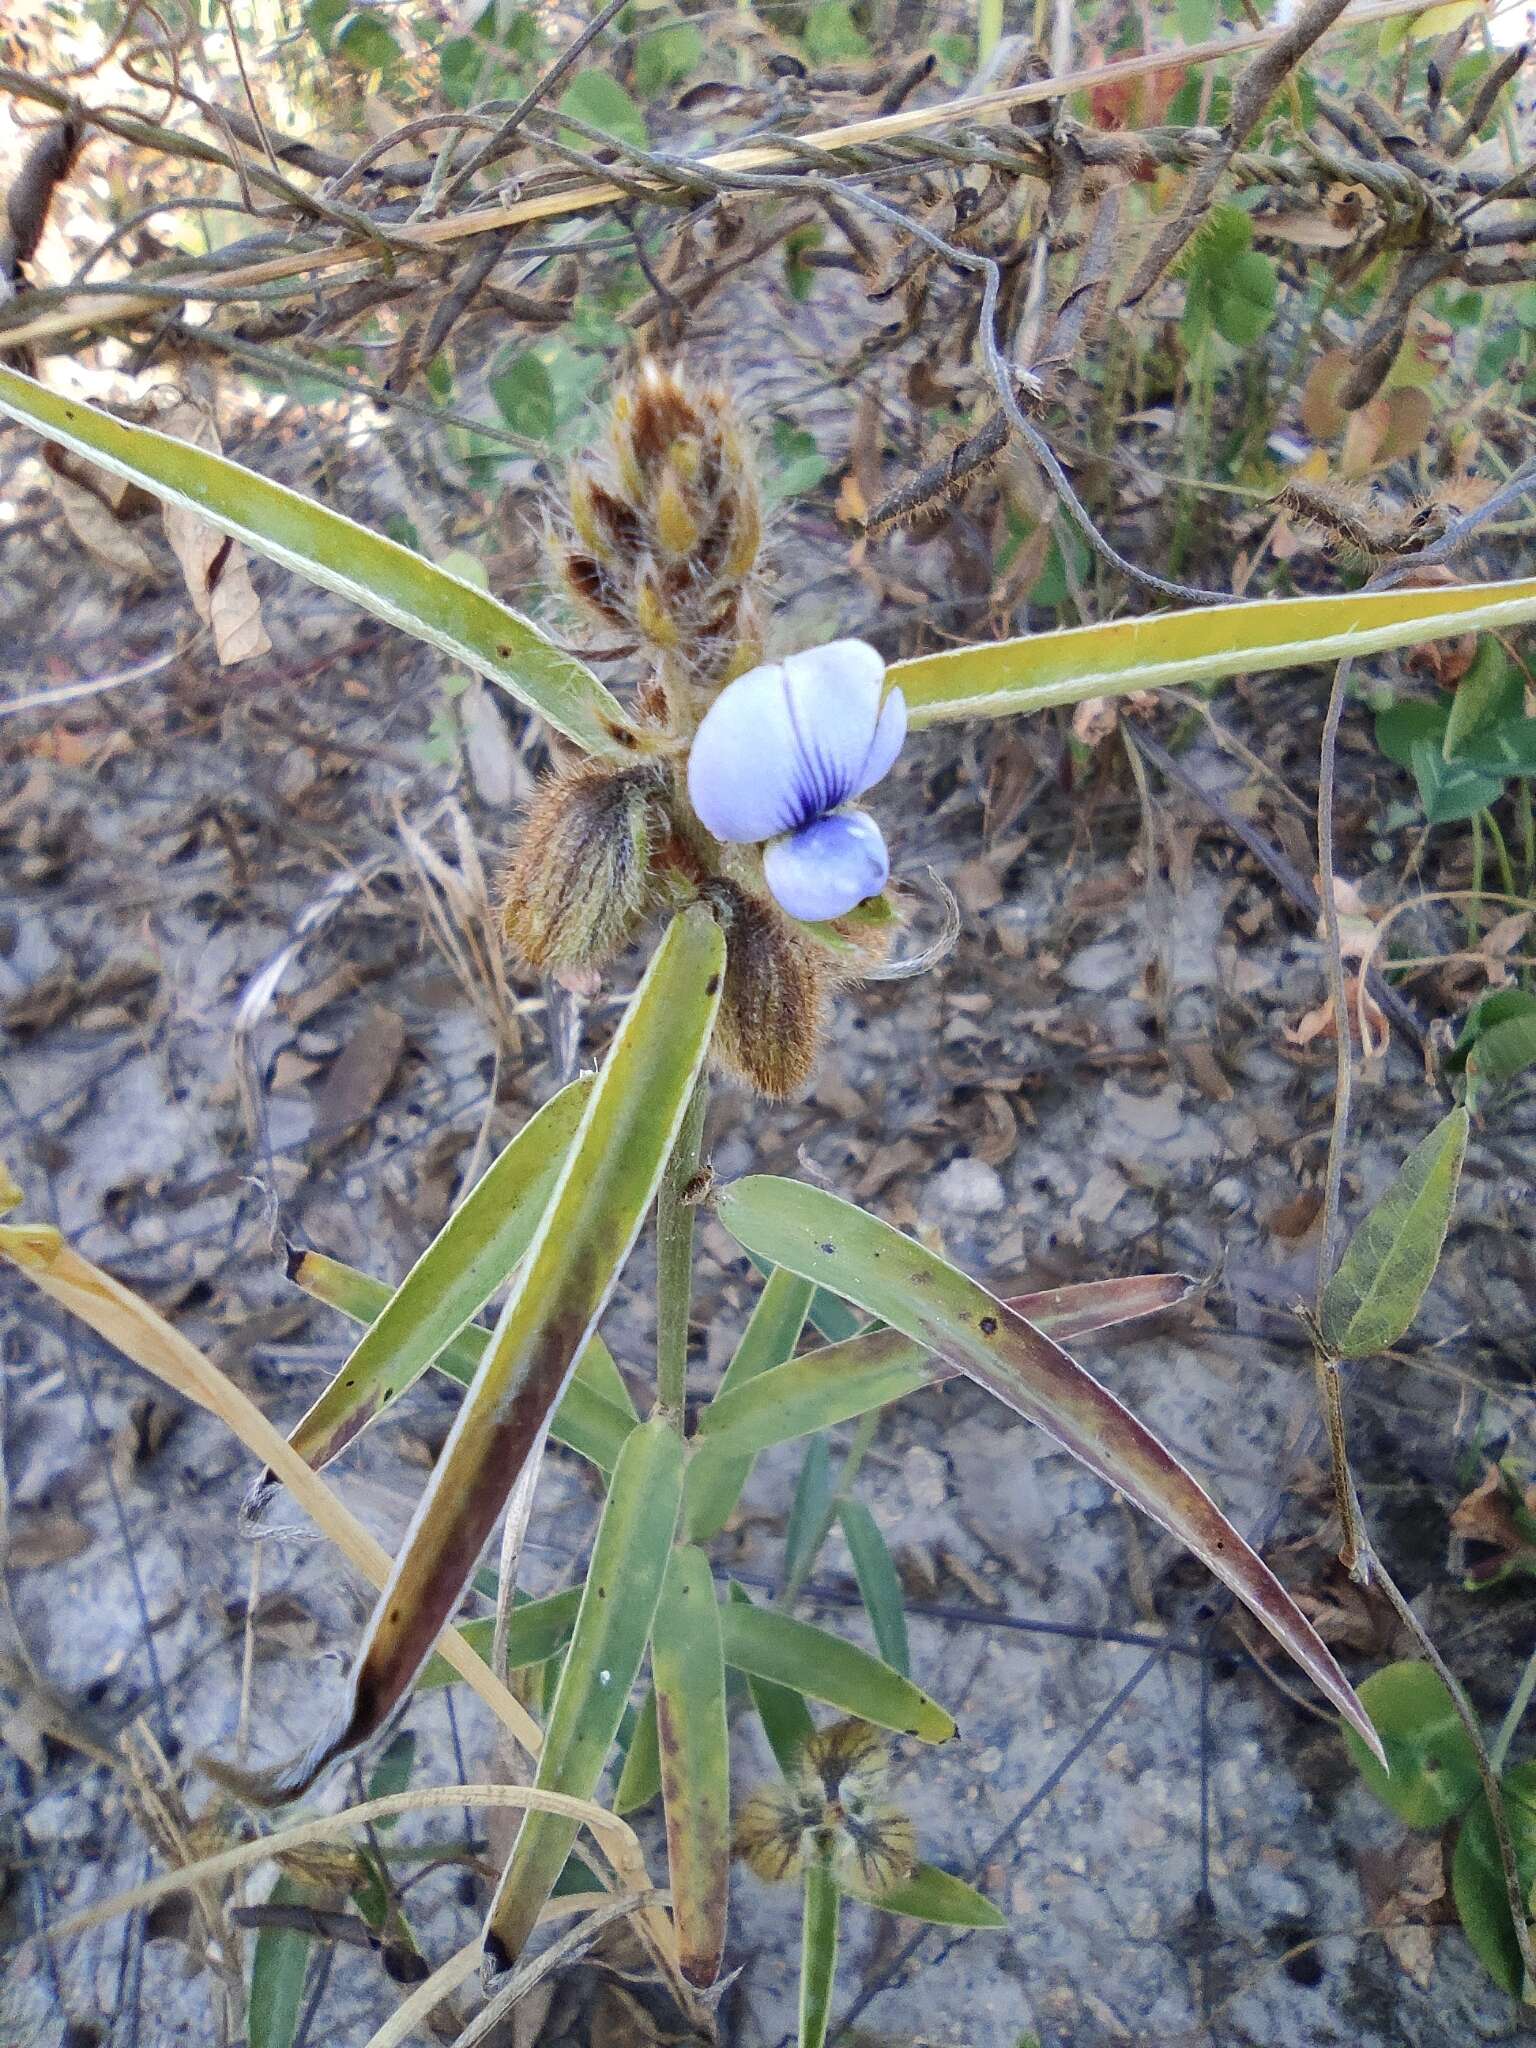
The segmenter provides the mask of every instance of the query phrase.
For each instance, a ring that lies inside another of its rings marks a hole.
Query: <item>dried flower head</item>
[[[648,763],[620,768],[595,759],[546,778],[537,790],[502,878],[503,928],[509,941],[529,965],[540,970],[566,970],[598,965],[612,957],[633,935],[654,899],[653,853],[666,828],[664,771]]]
[[[664,679],[696,715],[689,688],[711,689],[751,664],[761,651],[761,623],[756,588],[756,568],[761,538],[761,510],[755,473],[741,423],[729,395],[649,360],[614,398],[610,459],[578,463],[569,481],[572,536],[561,552],[560,569],[568,592],[606,624],[630,632],[668,658]]]
[[[882,1894],[910,1875],[916,1860],[916,1835],[910,1817],[884,1797],[889,1772],[889,1756],[880,1734],[865,1722],[846,1718],[810,1736],[784,1783],[754,1793],[741,1810],[735,1833],[735,1849],[756,1875],[768,1882],[780,1882],[796,1874],[811,1859],[828,1858],[835,1869],[866,1892]]]

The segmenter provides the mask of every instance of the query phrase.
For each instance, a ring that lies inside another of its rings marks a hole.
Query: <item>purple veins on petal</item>
[[[840,917],[883,888],[889,876],[889,857],[881,829],[866,812],[841,810],[771,842],[764,852],[764,877],[775,900],[792,917],[807,923]]]

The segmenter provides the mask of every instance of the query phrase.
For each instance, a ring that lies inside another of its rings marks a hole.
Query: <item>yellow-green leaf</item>
[[[717,1980],[724,1952],[730,1872],[729,1746],[720,1614],[708,1561],[702,1549],[686,1544],[675,1548],[654,1622],[652,1661],[673,1912],[681,1973],[692,1984],[705,1988]]]
[[[582,661],[558,648],[525,618],[485,592],[403,546],[219,454],[115,418],[82,400],[54,393],[30,377],[0,365],[0,412],[171,504],[197,515],[215,528],[429,644],[506,690],[587,752],[621,756],[635,745],[635,729],[618,703]]]
[[[1323,1296],[1321,1323],[1324,1340],[1339,1357],[1363,1357],[1397,1344],[1412,1322],[1436,1269],[1450,1221],[1469,1131],[1468,1110],[1457,1105],[1409,1155],[1387,1191],[1356,1230]]]
[[[923,1690],[878,1658],[830,1632],[778,1611],[733,1601],[720,1610],[724,1662],[731,1667],[821,1701],[874,1724],[933,1743],[947,1741],[955,1733],[954,1719]]]
[[[963,1372],[1049,1436],[1184,1542],[1252,1611],[1374,1750],[1380,1746],[1374,1730],[1327,1646],[1270,1569],[1165,1445],[1045,1333],[948,1262],[865,1212],[817,1187],[756,1175],[728,1186],[716,1200],[725,1226],[755,1255],[834,1288]]]
[[[935,1924],[996,1931],[1007,1925],[1004,1915],[974,1887],[931,1864],[919,1862],[906,1879],[876,1894],[860,1883],[855,1869],[839,1872],[839,1883],[846,1894],[873,1908]]]
[[[589,1800],[594,1792],[642,1661],[669,1562],[682,1491],[684,1447],[669,1421],[659,1418],[639,1425],[624,1446],[601,1520],[571,1642],[549,1718],[535,1782],[538,1788]],[[486,1923],[486,1950],[497,1969],[505,1969],[518,1958],[575,1841],[579,1823],[564,1816],[529,1811],[523,1820]]]
[[[1469,632],[1512,626],[1536,616],[1536,577],[1492,583],[1252,601],[1188,611],[1163,612],[920,656],[892,665],[888,678],[903,690],[913,728],[965,718],[1010,716],[1089,698],[1322,663]]]

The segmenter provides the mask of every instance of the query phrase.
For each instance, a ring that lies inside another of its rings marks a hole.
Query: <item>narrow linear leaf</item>
[[[797,1275],[775,1270],[766,1281],[741,1340],[726,1369],[717,1397],[752,1381],[789,1358],[800,1338],[814,1289]],[[685,1492],[685,1527],[690,1541],[704,1542],[720,1532],[734,1510],[752,1469],[752,1457],[729,1455],[700,1446],[690,1461]]]
[[[1437,1266],[1449,1226],[1469,1131],[1469,1117],[1465,1106],[1458,1106],[1413,1150],[1378,1203],[1358,1227],[1323,1295],[1321,1325],[1324,1339],[1341,1358],[1363,1357],[1391,1347],[1399,1341],[1414,1319]]]
[[[163,502],[190,511],[260,553],[428,643],[503,688],[589,753],[623,755],[635,746],[634,728],[619,704],[584,664],[555,646],[530,622],[492,596],[356,522],[209,450],[121,421],[75,397],[63,397],[17,371],[0,367],[0,412],[143,488]]]
[[[668,1566],[683,1489],[683,1445],[668,1421],[660,1418],[638,1426],[622,1452],[600,1523],[572,1639],[548,1721],[535,1782],[538,1788],[589,1800],[594,1793],[643,1658]],[[579,1823],[563,1816],[531,1812],[526,1813],[486,1922],[486,1950],[496,1969],[507,1969],[521,1953],[573,1845]]]
[[[707,1448],[733,1452],[756,1451],[847,1420],[952,1375],[957,1370],[899,1331],[884,1328],[796,1358],[739,1388],[723,1389],[699,1419],[700,1458]],[[1083,1284],[1009,1298],[1009,1306],[1059,1341],[1087,1335],[1177,1306],[1199,1290],[1199,1283],[1183,1275],[1166,1274]]]
[[[562,1090],[525,1125],[462,1202],[374,1319],[336,1376],[289,1436],[290,1446],[316,1470],[323,1466],[403,1393],[506,1281],[530,1244],[590,1095],[591,1077],[582,1077]]]
[[[1379,1740],[1331,1652],[1268,1567],[1170,1451],[1052,1339],[945,1260],[824,1189],[757,1175],[731,1185],[716,1198],[721,1221],[750,1249],[809,1278],[827,1277],[862,1306],[961,1370],[1049,1436],[1184,1542],[1255,1615],[1375,1751]]]
[[[694,1986],[709,1987],[719,1976],[725,1945],[730,1872],[729,1745],[719,1607],[707,1558],[695,1545],[675,1548],[655,1618],[652,1658],[673,1912],[681,1973]]]
[[[770,1747],[781,1770],[788,1775],[805,1743],[814,1732],[815,1724],[803,1694],[777,1681],[747,1672],[745,1676],[750,1696]],[[729,1603],[734,1606],[751,1607],[753,1603],[745,1589],[733,1581],[727,1587]]]
[[[247,2048],[290,2048],[297,2032],[312,1945],[312,1937],[294,1929],[268,1927],[259,1931],[253,1949],[247,2001]],[[271,1905],[309,1904],[312,1900],[304,1887],[281,1875],[267,1899]]]
[[[310,1752],[244,1786],[251,1798],[294,1798],[327,1766],[377,1733],[415,1683],[442,1628],[453,1612],[524,1464],[536,1446],[631,1250],[656,1191],[708,1047],[723,977],[724,946],[720,928],[697,904],[674,919],[632,999],[594,1084],[558,1181],[471,1388],[467,1392],[363,1639],[338,1724]]]
[[[808,1317],[809,1321],[829,1343],[839,1343],[856,1334],[865,1320],[838,1297],[824,1289],[818,1288],[813,1292]],[[753,1259],[752,1263],[766,1282],[775,1270],[768,1261]]]
[[[1408,644],[1518,624],[1536,616],[1536,577],[1488,584],[1263,600],[1146,615],[921,656],[892,665],[888,679],[903,690],[913,728],[962,718],[1018,715],[1098,696],[1336,661]]]
[[[946,1742],[956,1732],[953,1718],[918,1686],[875,1656],[831,1632],[778,1611],[733,1601],[720,1612],[725,1664],[748,1674],[784,1686],[872,1723],[932,1743]]]
[[[866,1505],[859,1501],[843,1500],[838,1508],[839,1519],[849,1548],[860,1593],[883,1661],[906,1677],[910,1672],[910,1658],[902,1590],[896,1569],[883,1535]]]
[[[837,1968],[841,1895],[834,1874],[825,1862],[815,1861],[806,1866],[804,1890],[798,2048],[822,2048],[827,2036]]]
[[[661,1777],[656,1694],[654,1684],[646,1696],[637,1718],[613,1801],[614,1811],[623,1817],[647,1805],[661,1793]]]
[[[624,1442],[637,1419],[626,1387],[601,1337],[590,1337],[551,1421],[550,1435],[609,1473]],[[393,1294],[386,1284],[319,1253],[306,1252],[292,1261],[289,1276],[307,1293],[366,1325],[386,1308]],[[469,1388],[492,1340],[492,1332],[471,1324],[453,1337],[431,1366],[462,1387]]]
[[[908,1878],[877,1894],[860,1885],[855,1874],[845,1871],[839,1874],[844,1893],[873,1908],[934,1924],[985,1930],[1002,1930],[1008,1925],[1002,1912],[970,1884],[930,1864],[919,1862]]]
[[[507,1641],[508,1669],[522,1669],[546,1663],[566,1648],[575,1624],[581,1596],[581,1587],[573,1587],[539,1599],[521,1600],[515,1605],[509,1621]],[[488,1662],[494,1633],[495,1615],[483,1615],[460,1625],[460,1634],[477,1655]],[[416,1686],[421,1691],[438,1688],[457,1681],[457,1675],[441,1656],[431,1658]]]
[[[790,1586],[797,1586],[814,1566],[830,1517],[833,1494],[829,1452],[825,1437],[817,1435],[807,1444],[786,1525],[783,1577]]]

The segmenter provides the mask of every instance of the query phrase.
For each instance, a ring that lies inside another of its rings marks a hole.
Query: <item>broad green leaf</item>
[[[1189,1546],[1275,1637],[1373,1748],[1378,1738],[1326,1644],[1268,1567],[1166,1446],[1048,1336],[948,1262],[866,1213],[817,1187],[756,1175],[730,1185],[717,1198],[718,1213],[729,1231],[758,1255],[837,1287],[839,1291],[959,1369],[1049,1436]]]
[[[871,1907],[934,1924],[995,1931],[1007,1927],[1005,1916],[973,1886],[931,1864],[919,1862],[906,1879],[876,1895],[860,1885],[855,1874],[843,1870],[838,1878],[844,1893]]]
[[[818,1435],[807,1443],[786,1525],[783,1577],[794,1588],[813,1570],[830,1518],[833,1495],[829,1450],[825,1438]]]
[[[1188,611],[1162,612],[911,658],[894,664],[887,674],[905,695],[913,728],[964,718],[1009,716],[1106,695],[1321,663],[1471,631],[1513,626],[1536,615],[1536,577],[1487,584],[1252,601]]]
[[[1447,1688],[1430,1664],[1410,1660],[1392,1664],[1370,1675],[1357,1691],[1379,1734],[1389,1768],[1384,1768],[1350,1728],[1343,1731],[1347,1749],[1369,1788],[1406,1826],[1435,1831],[1467,1809],[1481,1787],[1476,1754]]]
[[[628,92],[609,74],[595,70],[585,70],[578,73],[562,93],[559,103],[560,110],[620,140],[643,148],[647,146],[648,138],[645,116]],[[590,140],[569,129],[561,137],[569,146],[589,151],[593,146]]]
[[[1445,1072],[1455,1074],[1464,1070],[1471,1055],[1484,1037],[1503,1025],[1529,1019],[1536,1020],[1536,996],[1519,989],[1491,990],[1472,1005],[1454,1046],[1443,1062]]]
[[[816,63],[832,63],[867,56],[870,50],[869,42],[857,25],[847,0],[816,0],[806,14],[802,40],[808,56]]]
[[[623,1381],[602,1339],[594,1335],[584,1348],[575,1373],[560,1400],[551,1423],[550,1435],[609,1473],[637,1417]],[[309,1294],[364,1324],[371,1324],[389,1304],[394,1292],[384,1283],[319,1253],[297,1255],[290,1268],[290,1277]],[[463,1387],[470,1387],[492,1339],[492,1332],[472,1324],[462,1329],[432,1361],[433,1367]]]
[[[219,530],[429,644],[506,690],[587,752],[621,756],[634,746],[634,728],[619,704],[584,664],[557,647],[517,612],[410,550],[218,453],[118,420],[75,397],[62,396],[16,371],[0,366],[0,412],[171,504],[198,515]]]
[[[812,1861],[805,1869],[798,2039],[798,2048],[822,2048],[827,2036],[837,1965],[841,1895],[832,1871],[826,1862]]]
[[[1384,1195],[1358,1227],[1323,1295],[1321,1322],[1323,1338],[1338,1357],[1357,1359],[1396,1345],[1412,1323],[1437,1266],[1450,1221],[1469,1131],[1468,1110],[1458,1105],[1410,1154]]]
[[[590,1076],[567,1086],[529,1120],[468,1194],[371,1324],[339,1372],[289,1436],[290,1446],[316,1470],[328,1463],[413,1382],[506,1281],[531,1242],[591,1093]]]
[[[702,1549],[686,1544],[674,1549],[654,1623],[652,1659],[673,1913],[681,1973],[693,1985],[706,1988],[717,1980],[724,1952],[730,1876],[729,1744],[719,1608],[708,1561]]]
[[[877,1725],[933,1743],[946,1741],[956,1732],[952,1717],[916,1685],[870,1653],[821,1628],[772,1609],[732,1602],[720,1611],[725,1663],[733,1668],[786,1687]]]
[[[879,1652],[885,1662],[904,1676],[910,1673],[910,1659],[902,1588],[886,1542],[867,1506],[857,1501],[843,1500],[837,1512],[849,1548],[861,1597],[870,1619]]]
[[[706,48],[702,35],[692,22],[682,21],[668,24],[638,39],[634,52],[634,78],[637,89],[643,98],[649,99],[689,78],[704,60]]]
[[[770,1747],[781,1770],[787,1774],[791,1771],[801,1750],[814,1731],[815,1725],[803,1694],[791,1687],[749,1672],[745,1674],[750,1695]],[[728,1585],[728,1599],[733,1606],[751,1607],[753,1603],[744,1588],[733,1582]]]
[[[882,1329],[804,1355],[772,1370],[745,1386],[722,1391],[699,1419],[700,1455],[717,1444],[733,1452],[755,1451],[845,1421],[951,1375],[956,1370],[898,1331]],[[1009,1298],[1009,1306],[1059,1341],[1080,1337],[1172,1308],[1197,1291],[1199,1284],[1178,1273],[1093,1282]]]
[[[726,1369],[716,1398],[746,1384],[790,1358],[800,1338],[814,1289],[797,1275],[775,1270],[766,1281],[741,1340]],[[685,1490],[684,1526],[690,1541],[705,1542],[720,1532],[734,1510],[752,1469],[752,1457],[724,1453],[699,1445],[690,1461]]]
[[[294,1929],[264,1928],[257,1935],[253,1950],[247,2002],[246,2038],[249,2048],[290,2048],[297,2030],[312,1943],[312,1936]],[[312,1904],[310,1891],[281,1875],[269,1896],[268,1903],[276,1905]]]
[[[643,1658],[668,1567],[682,1493],[684,1446],[669,1421],[659,1418],[639,1425],[622,1451],[599,1527],[571,1643],[548,1721],[535,1782],[540,1788],[586,1799],[593,1796]],[[556,1814],[527,1812],[486,1921],[486,1951],[497,1968],[508,1968],[520,1955],[576,1838],[578,1822]]]
[[[1374,723],[1377,745],[1386,757],[1407,770],[1413,767],[1413,747],[1420,742],[1442,746],[1449,721],[1449,708],[1444,701],[1430,702],[1407,700],[1387,705],[1376,713]]]
[[[1443,756],[1449,761],[1465,754],[1469,743],[1489,726],[1520,715],[1523,708],[1523,682],[1495,636],[1482,635],[1472,666],[1458,685],[1450,701],[1443,741]]]
[[[724,947],[720,928],[701,904],[675,916],[630,1003],[594,1084],[565,1162],[476,1376],[459,1410],[358,1652],[343,1716],[313,1750],[265,1780],[268,1797],[294,1797],[328,1764],[359,1745],[384,1725],[414,1683],[458,1602],[528,1456],[535,1450],[637,1237],[655,1194],[708,1048],[723,979]],[[640,1430],[634,1431],[619,1456],[620,1469]]]
[[[646,1697],[637,1719],[613,1801],[614,1812],[626,1815],[650,1803],[661,1792],[661,1775],[656,1694],[654,1684]]]
[[[1452,1866],[1452,1890],[1459,1919],[1478,1957],[1500,1987],[1514,1999],[1522,1996],[1522,1967],[1493,1823],[1485,1795],[1479,1793],[1461,1828]],[[1512,1769],[1500,1780],[1522,1894],[1529,1898],[1536,1883],[1536,1762],[1527,1762]]]
[[[1475,1082],[1495,1085],[1513,1078],[1536,1062],[1536,1015],[1527,1014],[1492,1027],[1479,1038],[1468,1058],[1467,1073]]]
[[[507,1668],[514,1670],[542,1664],[559,1655],[568,1644],[579,1609],[581,1588],[573,1587],[540,1599],[518,1601],[509,1620],[507,1639]],[[494,1632],[494,1615],[484,1615],[459,1625],[463,1637],[482,1659],[489,1660]],[[417,1690],[426,1690],[457,1682],[457,1675],[442,1657],[433,1656],[418,1682]]]
[[[513,355],[492,373],[489,382],[492,397],[507,426],[515,432],[536,441],[547,440],[554,432],[558,417],[555,393],[549,371],[536,350],[529,349]]]
[[[1502,793],[1503,781],[1459,760],[1447,762],[1442,751],[1428,741],[1416,741],[1411,748],[1411,765],[1427,823],[1440,824],[1464,821],[1495,802]]]

